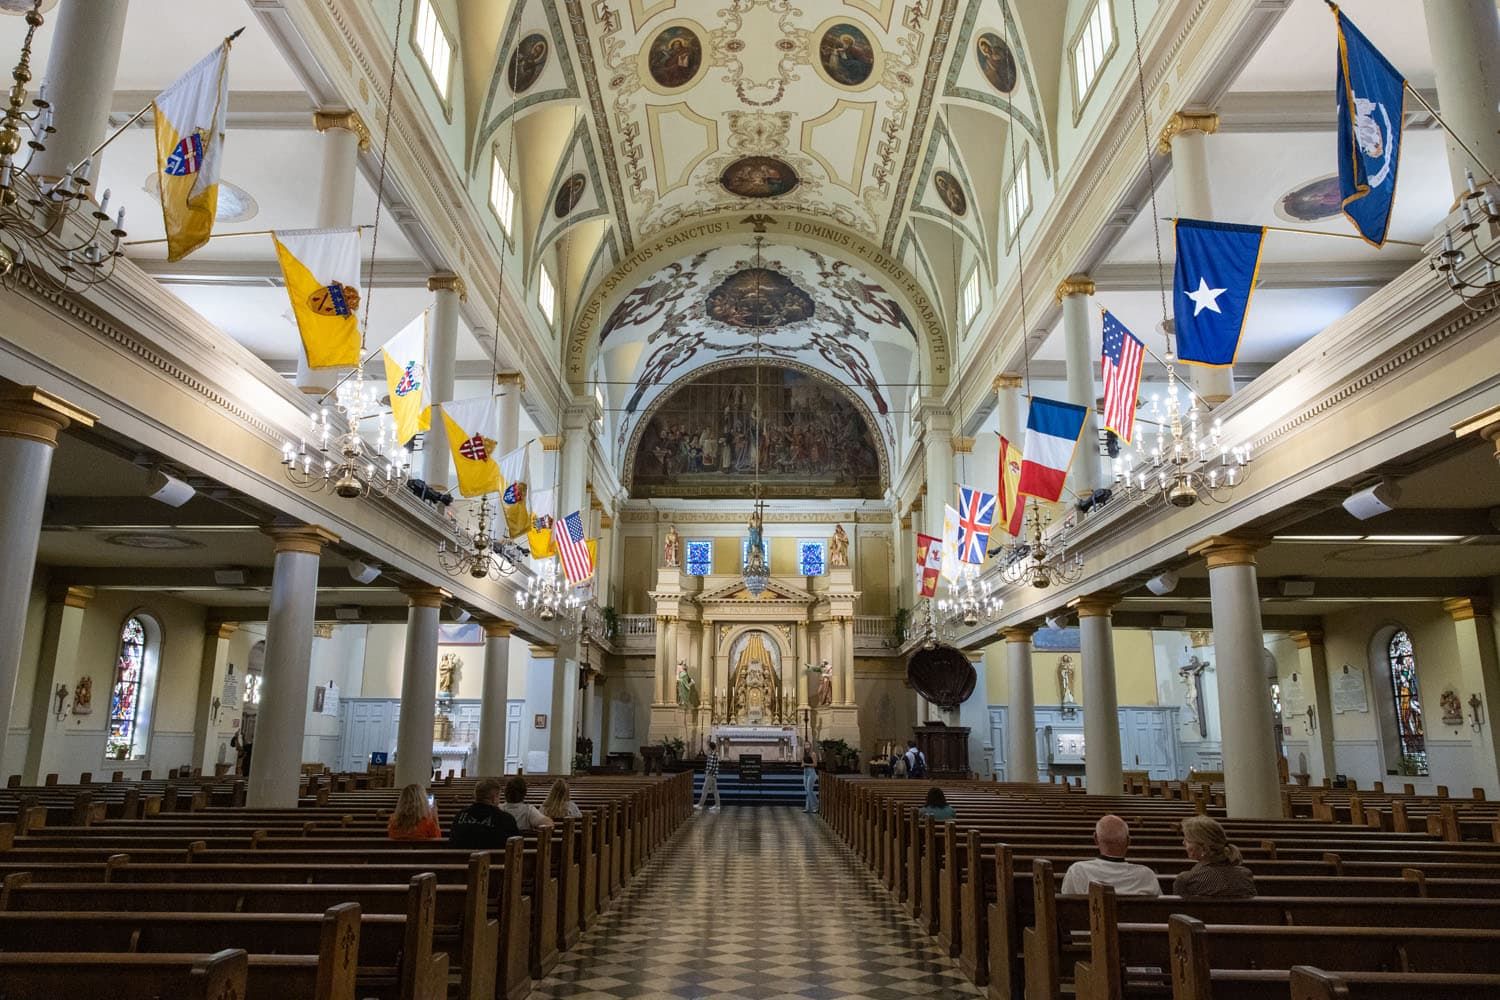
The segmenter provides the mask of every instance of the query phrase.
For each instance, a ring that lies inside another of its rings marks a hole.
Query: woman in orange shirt
[[[392,840],[403,841],[440,839],[442,835],[434,810],[422,786],[412,783],[402,789],[395,809],[388,822],[388,837]]]

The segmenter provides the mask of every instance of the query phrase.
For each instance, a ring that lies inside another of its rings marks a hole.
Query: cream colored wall
[[[373,698],[401,698],[401,692],[406,628],[405,624],[377,624],[368,626],[363,648],[362,675],[358,696]],[[484,646],[478,646],[439,644],[438,659],[450,653],[457,654],[463,661],[462,674],[458,682],[456,697],[464,699],[480,699],[483,690]],[[507,699],[519,699],[525,696],[525,670],[528,643],[516,636],[511,636]]]
[[[1437,603],[1412,603],[1408,604],[1380,604],[1329,615],[1324,618],[1325,646],[1330,675],[1335,675],[1346,664],[1365,668],[1371,711],[1364,713],[1348,712],[1334,715],[1335,740],[1378,740],[1376,685],[1389,683],[1388,677],[1369,669],[1369,644],[1377,630],[1389,625],[1401,625],[1410,631],[1416,656],[1420,691],[1430,728],[1439,715],[1439,696],[1446,686],[1460,687],[1457,664],[1458,653],[1453,622]]]
[[[1113,633],[1118,704],[1122,706],[1143,706],[1160,704],[1156,682],[1155,660],[1151,632],[1137,629],[1115,629]],[[1087,705],[1087,695],[1084,687],[1080,653],[1034,652],[1032,656],[1034,698],[1037,705],[1055,705],[1062,701],[1058,665],[1062,655],[1070,655],[1074,667],[1075,695],[1080,705]],[[985,664],[990,704],[1007,705],[1009,694],[1006,643],[1000,640],[985,649]]]

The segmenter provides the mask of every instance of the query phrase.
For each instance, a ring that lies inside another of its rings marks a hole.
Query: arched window
[[[1424,776],[1429,773],[1425,742],[1425,730],[1413,649],[1409,633],[1404,629],[1398,629],[1389,638],[1386,651],[1392,688],[1393,703],[1400,754],[1400,771],[1406,775]]]
[[[137,613],[127,618],[122,627],[109,706],[109,721],[106,745],[106,758],[114,760],[145,759],[148,750],[151,712],[160,647],[160,629],[155,620],[148,615]]]

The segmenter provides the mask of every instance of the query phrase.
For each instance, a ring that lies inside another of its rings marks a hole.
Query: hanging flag
[[[1087,410],[1080,405],[1034,396],[1030,403],[1017,490],[1019,495],[1032,496],[1048,502],[1057,502],[1062,494],[1068,469],[1084,427]]]
[[[989,535],[992,530],[996,507],[996,494],[967,486],[959,486],[959,510],[958,539],[959,558],[963,562],[977,565],[982,564],[987,554]]]
[[[216,214],[220,170],[228,102],[227,61],[231,41],[227,39],[153,100],[160,194],[170,261],[178,261],[209,240]]]
[[[1022,528],[1024,512],[1024,500],[1018,491],[1022,464],[1022,451],[1002,435],[999,448],[999,482],[1000,527],[1013,537],[1019,537]]]
[[[501,490],[501,505],[508,537],[514,538],[527,533],[531,523],[531,516],[527,504],[527,493],[529,477],[529,444],[506,455],[500,460]]]
[[[1184,362],[1214,367],[1232,366],[1237,353],[1257,275],[1264,232],[1264,227],[1179,219],[1175,223],[1176,251],[1174,310],[1177,356]]]
[[[426,404],[426,311],[384,344],[381,349],[392,413],[395,420],[398,440],[403,446],[419,432],[430,429],[430,409]]]
[[[1338,171],[1343,211],[1366,241],[1379,248],[1386,242],[1395,194],[1402,136],[1405,78],[1334,5],[1330,3],[1336,19],[1338,42],[1336,93],[1338,116]]]
[[[1104,386],[1103,426],[1127,443],[1131,442],[1144,354],[1144,344],[1126,329],[1113,314],[1106,310],[1103,314],[1102,341],[1102,370]]]
[[[553,540],[568,582],[575,585],[585,582],[593,575],[594,565],[586,539],[580,510],[554,521],[552,528]]]
[[[494,397],[480,397],[443,403],[440,410],[445,426],[459,491],[466,498],[500,491],[501,479],[497,449],[497,409]]]
[[[944,504],[943,532],[941,540],[941,554],[940,571],[942,578],[951,583],[957,581],[960,571],[960,564],[958,544],[959,522],[959,513],[952,506]]]
[[[532,493],[530,497],[530,523],[527,530],[528,544],[533,558],[539,560],[551,558],[556,554],[552,543],[552,530],[555,513],[555,491],[550,489]]]
[[[916,582],[919,597],[930,598],[935,596],[941,571],[942,553],[942,539],[919,532],[916,537]]]
[[[359,365],[361,341],[357,315],[360,299],[358,230],[354,228],[280,231],[273,234],[276,251],[309,366],[315,368]]]

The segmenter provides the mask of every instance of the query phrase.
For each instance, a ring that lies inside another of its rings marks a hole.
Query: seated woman
[[[1173,884],[1173,893],[1184,898],[1252,898],[1257,894],[1252,872],[1243,865],[1241,852],[1229,842],[1223,829],[1217,821],[1207,816],[1191,816],[1182,821],[1184,847],[1189,858],[1197,863],[1192,868],[1176,877]]]
[[[919,815],[923,817],[930,817],[937,821],[944,821],[954,819],[956,815],[954,807],[948,803],[941,788],[934,785],[928,791],[925,804],[919,811]]]
[[[400,841],[432,840],[441,838],[442,834],[435,813],[424,790],[421,785],[412,783],[402,789],[396,806],[388,822],[388,839]]]
[[[561,820],[570,818],[577,819],[581,818],[581,811],[575,802],[571,802],[569,785],[562,779],[558,779],[551,787],[541,809],[548,818],[555,820]]]

